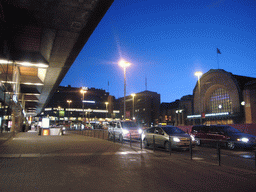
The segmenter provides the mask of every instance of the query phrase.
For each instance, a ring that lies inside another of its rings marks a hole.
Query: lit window
[[[210,112],[213,113],[228,112],[232,112],[232,103],[230,97],[230,96],[226,90],[222,88],[219,88],[215,90],[210,97],[209,105],[210,107]]]

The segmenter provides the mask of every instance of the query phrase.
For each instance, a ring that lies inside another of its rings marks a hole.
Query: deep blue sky
[[[218,56],[219,64],[219,68],[237,75],[256,77],[256,0],[250,0],[173,0],[115,0],[114,2],[97,27],[72,66],[60,85],[65,86],[70,85],[74,87],[92,87],[108,91],[117,98],[123,97],[124,79],[123,69],[118,65],[118,61],[122,58],[133,64],[127,70],[127,95],[140,92],[146,90],[145,79],[147,79],[147,90],[156,92],[161,95],[161,102],[172,102],[180,98],[185,95],[192,94],[198,78],[194,76],[194,72],[199,71],[205,73],[211,69],[218,69],[216,48],[219,48],[221,52]]]

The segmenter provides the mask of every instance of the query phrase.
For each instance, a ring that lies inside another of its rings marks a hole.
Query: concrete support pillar
[[[15,129],[15,119],[16,121],[15,117],[15,113],[12,113],[11,118],[12,116],[12,125],[10,131],[11,132],[17,131]]]
[[[18,124],[17,131],[21,132],[22,130],[23,120],[23,116],[20,114],[19,113],[18,120]]]

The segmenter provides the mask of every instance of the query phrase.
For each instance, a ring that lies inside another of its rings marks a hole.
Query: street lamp
[[[134,112],[134,97],[137,95],[133,93],[133,94],[130,95],[133,97],[133,104],[132,117],[133,121],[135,119]]]
[[[60,112],[61,108],[62,107],[58,106],[58,126],[60,123]]]
[[[87,91],[86,92],[85,87],[81,87],[83,88],[79,91],[83,94],[83,101],[82,99],[83,107],[83,121],[85,117],[84,106],[84,95]]]
[[[119,63],[120,66],[123,67],[124,71],[124,121],[126,118],[126,102],[125,104],[126,96],[126,68],[130,66],[131,64],[130,63],[123,60],[122,59]]]
[[[108,110],[107,105],[108,107],[109,102],[105,102],[106,106],[106,117],[107,119]]]
[[[69,111],[70,109],[70,105],[72,102],[72,100],[67,100],[68,105],[69,107]],[[68,120],[69,118],[70,113],[69,115],[70,112],[70,110],[68,114]]]
[[[202,120],[201,107],[201,100],[200,85],[200,77],[201,77],[203,73],[201,71],[197,71],[196,73],[195,71],[195,76],[199,77],[198,78],[198,82],[199,94],[199,105],[200,119],[200,124],[202,124]]]

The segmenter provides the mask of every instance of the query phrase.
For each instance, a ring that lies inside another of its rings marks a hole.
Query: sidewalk
[[[9,132],[11,131],[6,132],[8,131],[4,131],[1,133],[0,131],[0,145],[4,143],[6,141],[11,138],[15,135],[15,132]]]

